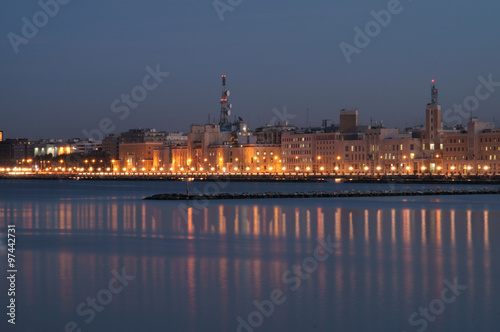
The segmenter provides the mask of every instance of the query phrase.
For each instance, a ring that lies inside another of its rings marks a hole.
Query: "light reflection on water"
[[[417,331],[407,323],[409,315],[440,296],[445,278],[467,285],[468,289],[433,322],[429,324],[428,331],[495,331],[500,320],[499,266],[492,263],[499,261],[500,212],[494,196],[434,197],[423,198],[213,201],[201,208],[194,203],[162,202],[125,199],[117,190],[111,199],[66,199],[62,197],[41,201],[28,195],[27,199],[8,199],[0,201],[0,225],[4,230],[6,222],[16,223],[18,235],[17,253],[19,267],[18,288],[19,331],[61,331],[68,320],[76,321],[84,331],[236,331],[238,316],[245,317],[255,309],[251,301],[268,299],[272,289],[282,289],[288,298],[257,331]],[[105,287],[112,276],[110,270],[123,268],[137,278],[88,325],[74,312],[78,304]],[[318,239],[329,237],[341,246],[303,282],[297,291],[292,292],[282,278],[283,273],[312,254]],[[8,286],[2,277],[1,290]]]

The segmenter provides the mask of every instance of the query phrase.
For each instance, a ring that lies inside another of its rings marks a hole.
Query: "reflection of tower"
[[[223,124],[228,123],[229,117],[231,114],[230,108],[233,106],[228,102],[228,98],[230,94],[230,93],[226,88],[226,75],[222,75],[222,86],[221,107],[220,120],[219,124]]]

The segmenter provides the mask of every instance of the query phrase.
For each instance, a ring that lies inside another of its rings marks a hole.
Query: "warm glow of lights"
[[[484,166],[484,170],[488,170],[490,168],[488,166]]]
[[[422,170],[424,170],[422,171],[426,170],[426,166],[422,166],[421,169]]]
[[[364,169],[366,171],[370,170],[369,169],[369,167],[365,166]]]
[[[408,167],[407,165],[406,170],[409,171],[410,169],[409,165]]]
[[[342,158],[339,156],[337,156],[337,160],[340,160]]]
[[[379,172],[381,170],[381,166],[377,166],[376,168]]]
[[[260,171],[260,167],[257,167],[257,171]]]
[[[310,169],[310,167],[306,167],[306,170],[309,171]]]
[[[405,155],[403,155],[403,159],[406,159],[408,157]]]
[[[201,168],[198,170],[203,171],[203,167],[199,167]]]
[[[239,169],[236,167],[234,167],[234,171],[237,171]]]
[[[318,156],[317,159],[320,160],[321,160],[321,156]]]
[[[320,170],[323,171],[324,169],[324,167],[320,167]]]
[[[339,170],[339,167],[335,166],[337,167],[334,167],[334,170],[337,171]]]
[[[438,154],[436,154],[435,158],[439,158],[441,156]]]
[[[295,167],[295,170],[298,171],[299,169],[299,167]]]
[[[212,166],[211,171],[214,171],[214,167],[213,168]]]
[[[396,167],[392,166],[391,169],[392,170],[396,170]]]
[[[451,170],[455,170],[455,166],[451,166]]]
[[[282,167],[282,170],[285,171],[286,169],[286,167]]]
[[[352,171],[353,169],[352,165],[350,168],[349,166],[349,170]]]
[[[438,165],[437,170],[441,170],[443,168],[439,166]]]
[[[246,167],[246,171],[249,171],[251,169],[248,167]]]
[[[468,165],[467,170],[471,170],[472,168],[473,167],[469,166]]]

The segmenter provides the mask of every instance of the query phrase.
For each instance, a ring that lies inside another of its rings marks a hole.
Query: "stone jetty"
[[[354,197],[376,197],[399,196],[422,196],[445,195],[473,195],[496,194],[500,194],[500,187],[486,189],[482,188],[478,189],[437,189],[427,190],[405,191],[380,190],[374,191],[349,191],[327,192],[322,191],[304,192],[291,192],[293,193],[281,192],[249,193],[233,193],[193,194],[171,193],[159,194],[143,198],[146,200],[203,200],[238,199],[260,199],[283,198],[331,198]]]

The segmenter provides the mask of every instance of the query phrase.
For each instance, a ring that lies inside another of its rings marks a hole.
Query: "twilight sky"
[[[52,138],[84,137],[82,131],[97,128],[104,118],[118,132],[137,127],[152,127],[160,130],[188,132],[191,123],[205,123],[208,115],[219,118],[220,74],[227,74],[234,114],[247,120],[252,128],[269,123],[276,115],[272,110],[286,108],[288,114],[297,115],[290,121],[297,126],[306,125],[306,109],[309,104],[309,124],[320,124],[321,119],[333,119],[337,124],[341,108],[357,108],[362,123],[369,124],[370,120],[383,120],[386,127],[401,127],[423,123],[425,106],[430,100],[430,79],[436,80],[444,113],[455,104],[463,104],[466,98],[476,110],[472,113],[485,121],[500,120],[500,83],[478,89],[482,100],[473,106],[480,76],[500,82],[500,19],[500,2],[493,0],[476,2],[463,0],[402,0],[397,8],[395,0],[358,1],[346,0],[219,0],[220,12],[215,11],[213,0],[73,0],[61,6],[53,18],[36,12],[42,10],[37,0],[5,0],[0,3],[0,29],[3,34],[0,50],[1,127],[5,137]],[[355,26],[364,31],[367,24],[372,28],[369,45],[360,37],[349,64],[339,45],[343,42],[355,46]],[[387,10],[388,6],[394,11],[385,27],[368,22],[375,20],[370,11]],[[466,122],[468,112],[449,111],[442,121]],[[120,96],[133,92],[142,101],[125,103]],[[146,77],[159,66],[159,72],[168,72],[169,76]],[[37,33],[24,26],[32,24],[38,22]],[[49,3],[56,0],[40,0]]]

